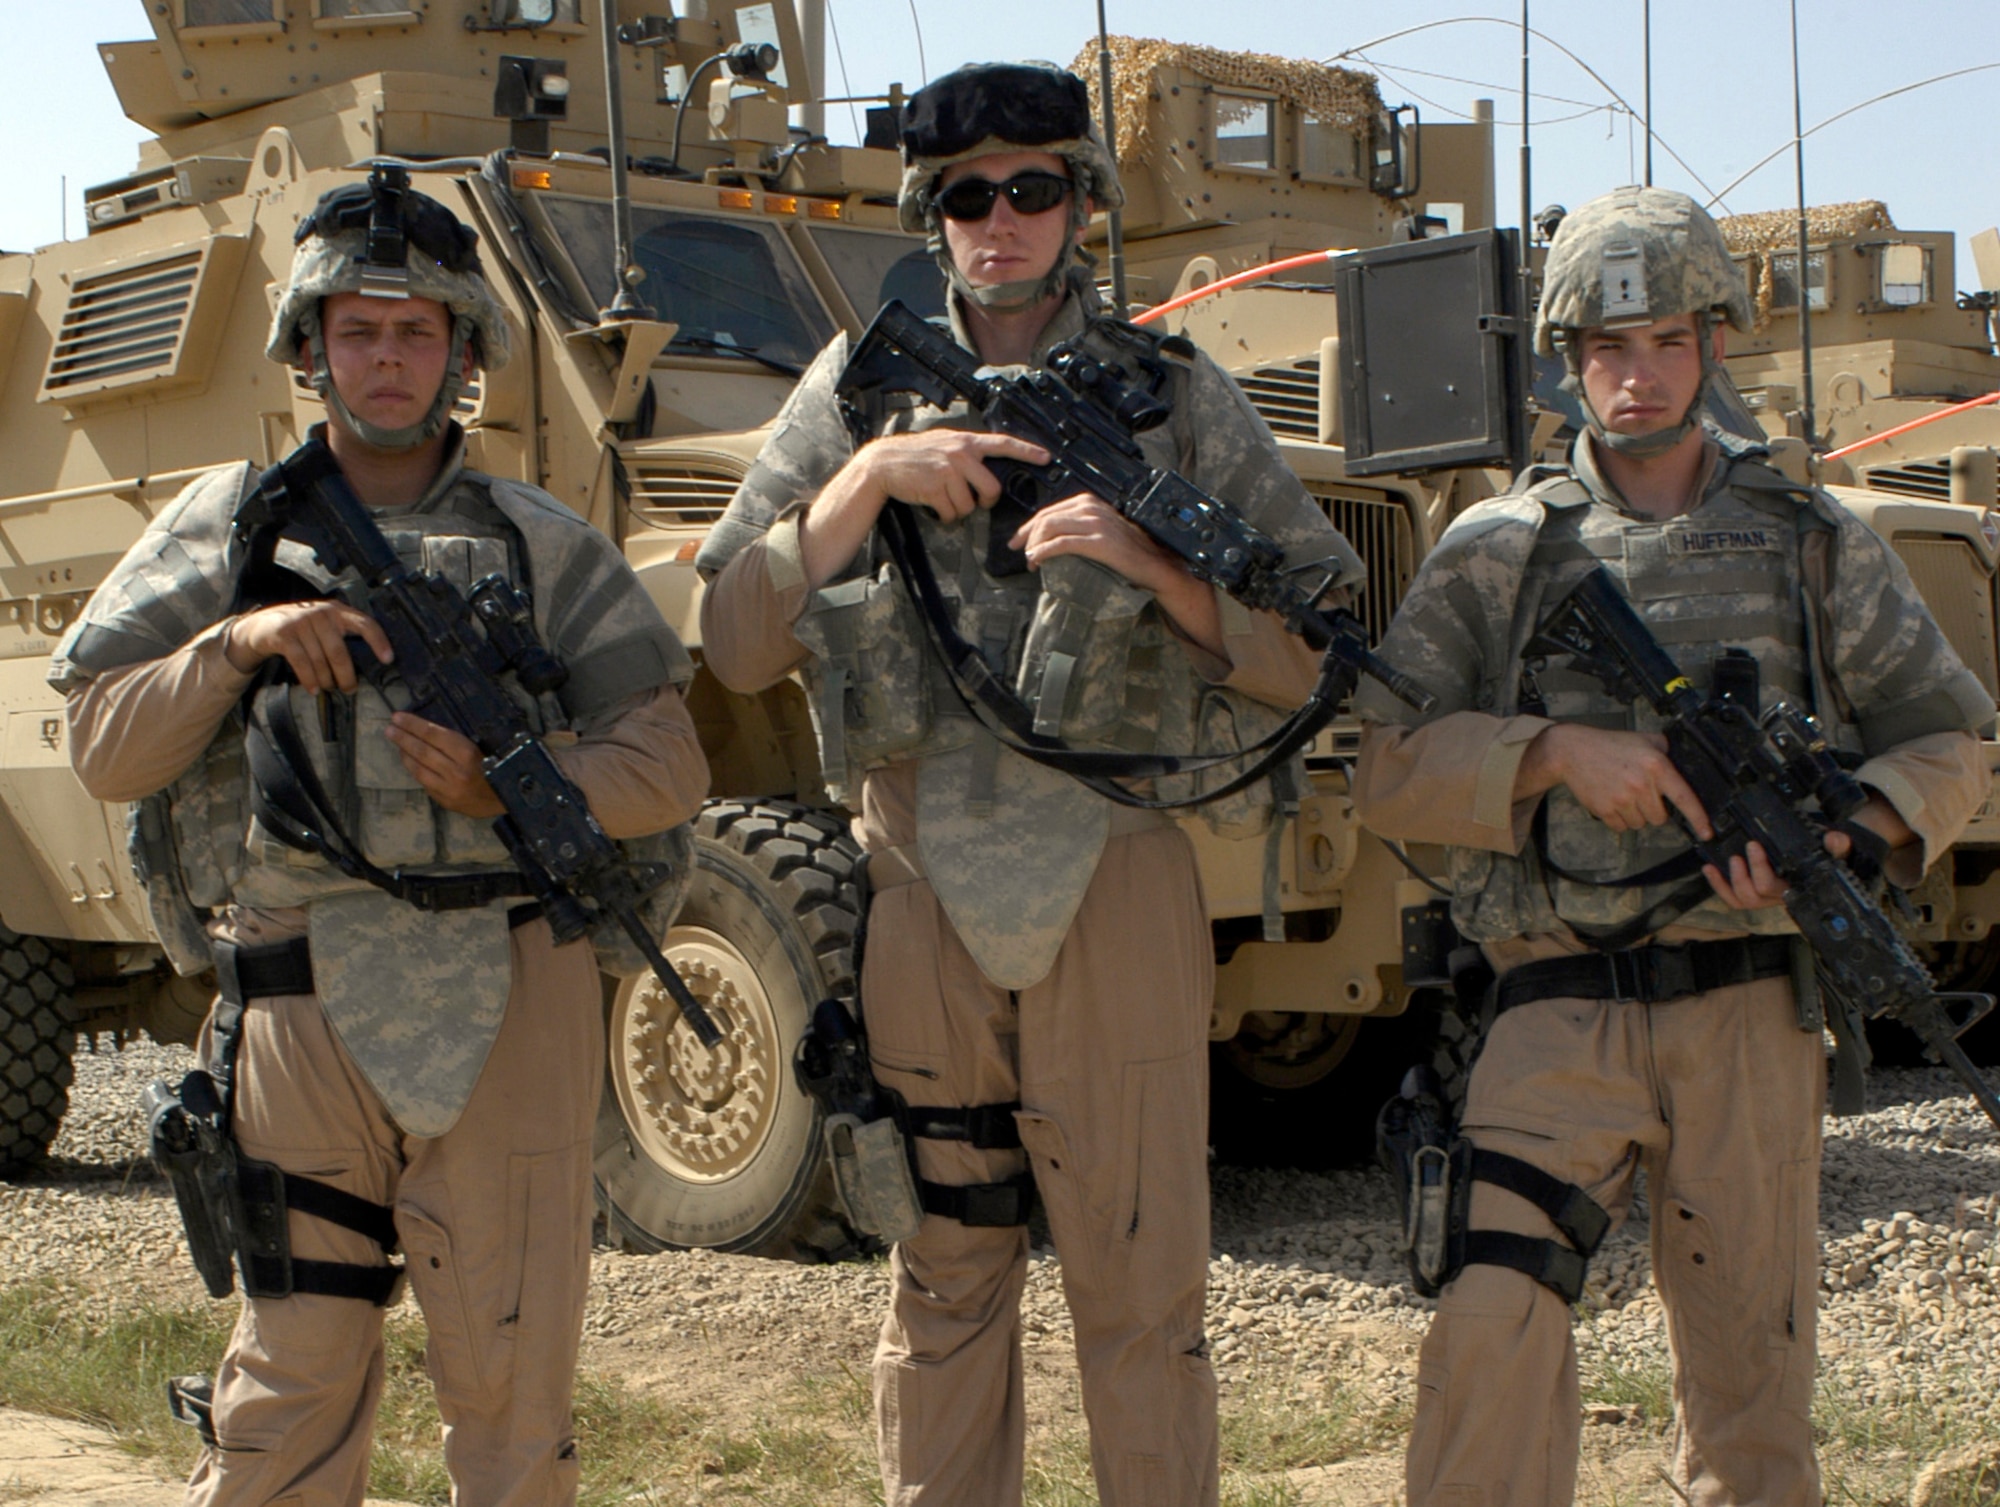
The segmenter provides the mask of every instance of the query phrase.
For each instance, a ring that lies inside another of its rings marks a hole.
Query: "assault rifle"
[[[1369,652],[1365,626],[1345,611],[1323,612],[1315,604],[1330,582],[1327,574],[1287,572],[1281,544],[1177,473],[1152,466],[1133,436],[1165,421],[1169,410],[1074,344],[1053,350],[1045,367],[1016,376],[981,376],[978,358],[896,300],[886,304],[854,348],[838,386],[858,439],[877,433],[888,395],[908,392],[941,409],[965,400],[991,431],[1022,438],[1050,452],[1045,467],[1001,459],[987,462],[1005,489],[993,515],[987,568],[997,577],[1025,571],[1025,558],[1007,543],[1022,521],[1044,506],[1081,492],[1094,493],[1173,555],[1198,579],[1216,586],[1251,609],[1275,611],[1290,628],[1348,672],[1369,674],[1417,710],[1428,710],[1436,700],[1423,686]]]
[[[1826,852],[1824,835],[1866,802],[1866,793],[1835,759],[1812,718],[1781,703],[1760,718],[1753,698],[1698,693],[1600,566],[1560,601],[1522,652],[1524,658],[1571,654],[1572,668],[1595,677],[1620,701],[1644,700],[1663,720],[1669,758],[1700,800],[1715,833],[1707,843],[1689,836],[1701,858],[1723,869],[1753,841],[1760,843],[1775,873],[1788,884],[1783,905],[1816,956],[1820,985],[1870,1016],[1890,1016],[1914,1031],[1930,1053],[1963,1078],[1981,1108],[2000,1127],[2000,1100],[1956,1039],[1993,1005],[1990,996],[1940,996],[1926,969],[1849,867]]]
[[[401,561],[323,443],[312,439],[270,470],[237,516],[238,530],[281,529],[309,546],[331,574],[351,568],[370,589],[368,612],[381,626],[393,650],[393,666],[380,666],[359,639],[348,639],[359,670],[377,684],[396,678],[408,686],[411,712],[461,733],[481,750],[484,773],[506,811],[492,824],[542,909],[558,944],[580,938],[600,917],[614,919],[632,940],[703,1045],[716,1048],[723,1036],[648,933],[638,907],[667,876],[657,866],[630,862],[592,816],[583,794],[562,771],[497,677],[510,667],[532,695],[557,690],[568,673],[536,639],[526,599],[502,577],[488,577],[465,596],[440,575],[415,571]],[[326,852],[337,863],[353,855]]]

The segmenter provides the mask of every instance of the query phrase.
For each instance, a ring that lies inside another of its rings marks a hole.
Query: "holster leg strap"
[[[903,1111],[905,1133],[916,1138],[967,1143],[978,1149],[1019,1149],[1022,1145],[1014,1115],[1022,1107],[1018,1101],[961,1107],[905,1105]]]
[[[1465,1237],[1463,1265],[1496,1265],[1523,1272],[1562,1297],[1566,1303],[1576,1303],[1582,1292],[1588,1262],[1610,1228],[1610,1215],[1580,1187],[1565,1182],[1519,1158],[1491,1150],[1475,1149],[1470,1168],[1473,1179],[1507,1190],[1535,1205],[1552,1221],[1568,1243],[1497,1230],[1470,1230]]]
[[[920,1179],[918,1185],[920,1201],[925,1212],[953,1219],[969,1227],[1005,1227],[1027,1225],[1032,1205],[1035,1182],[1030,1172],[1001,1182],[966,1185],[946,1185]]]

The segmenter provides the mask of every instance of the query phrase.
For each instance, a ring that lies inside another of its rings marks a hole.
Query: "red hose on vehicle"
[[[1828,460],[1839,459],[1864,448],[1901,435],[1942,419],[1985,405],[2000,401],[2000,390],[1980,397],[1953,405],[1895,426],[1887,430],[1826,453],[1823,458]]]
[[[1333,260],[1349,252],[1343,248],[1330,248],[1282,259],[1267,265],[1238,272],[1166,301],[1132,317],[1131,324],[1143,324],[1214,294],[1286,271]]]

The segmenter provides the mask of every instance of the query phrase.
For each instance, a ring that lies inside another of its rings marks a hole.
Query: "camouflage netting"
[[[1216,84],[1264,90],[1323,121],[1364,136],[1371,120],[1384,108],[1374,75],[1304,60],[1117,35],[1107,38],[1112,60],[1117,134],[1116,155],[1122,168],[1136,161],[1146,147],[1154,72],[1161,67],[1182,68]],[[1091,39],[1070,67],[1089,86],[1094,116],[1102,118],[1097,40]]]
[[[1770,320],[1774,296],[1773,253],[1796,253],[1798,241],[1798,216],[1796,210],[1770,210],[1718,219],[1717,224],[1732,254],[1745,257],[1757,329],[1762,330]],[[1809,207],[1806,214],[1808,243],[1815,244],[1872,231],[1892,231],[1896,229],[1887,207],[1880,201],[1867,200]]]

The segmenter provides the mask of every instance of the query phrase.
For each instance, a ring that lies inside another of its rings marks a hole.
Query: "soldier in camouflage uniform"
[[[209,472],[160,513],[98,591],[55,657],[51,679],[68,693],[72,757],[82,783],[102,800],[139,800],[139,828],[155,834],[146,878],[161,936],[184,973],[214,963],[225,984],[202,1049],[220,1079],[234,1062],[233,1133],[241,1156],[275,1163],[286,1177],[294,1293],[247,1298],[220,1371],[188,1502],[359,1507],[367,1483],[372,1422],[385,1378],[381,1315],[408,1279],[423,1310],[455,1501],[486,1506],[572,1503],[579,1478],[569,1403],[588,1275],[592,1130],[604,1068],[599,971],[590,945],[557,946],[490,825],[501,809],[473,744],[357,678],[349,637],[388,653],[359,582],[328,579],[306,547],[282,540],[275,560],[333,596],[238,608],[247,546],[230,525],[258,474],[243,463]],[[268,353],[306,372],[329,405],[321,436],[403,560],[466,587],[495,571],[533,588],[534,626],[571,673],[559,695],[510,689],[614,838],[659,833],[689,820],[706,790],[707,767],[680,695],[691,661],[613,545],[538,488],[470,470],[451,409],[464,378],[507,359],[507,325],[477,266],[473,232],[424,195],[329,194],[303,229]],[[368,859],[433,889],[428,913],[279,840],[250,812],[242,706],[251,690],[292,702],[317,778],[345,811],[350,837]],[[406,236],[406,263],[378,257],[373,230]]]
[[[829,784],[856,808],[873,894],[861,990],[876,1079],[908,1101],[926,1218],[892,1253],[893,1293],[873,1367],[885,1499],[897,1506],[1012,1507],[1021,1500],[1024,1426],[1019,1316],[1031,1186],[1045,1203],[1073,1316],[1098,1489],[1107,1507],[1193,1507],[1216,1500],[1215,1390],[1202,1321],[1208,1248],[1205,1054],[1214,973],[1209,930],[1189,842],[1159,813],[1131,811],[1003,747],[964,711],[874,530],[885,499],[910,502],[960,632],[1035,709],[1038,726],[1082,747],[1185,753],[1201,725],[1214,729],[1305,698],[1316,659],[1267,614],[1252,614],[1201,584],[1101,501],[1083,495],[1049,506],[1012,536],[1031,569],[991,575],[995,459],[1045,462],[1036,446],[974,429],[964,407],[894,411],[883,434],[856,448],[834,397],[849,345],[841,336],[815,361],[702,554],[704,652],[719,680],[747,693],[803,669]],[[950,332],[991,366],[1030,366],[1071,338],[1172,405],[1171,419],[1142,437],[1153,463],[1176,468],[1280,539],[1294,562],[1353,581],[1360,562],[1282,463],[1269,432],[1228,376],[1192,348],[1105,317],[1075,246],[1092,207],[1122,203],[1112,161],[1093,132],[1081,81],[1048,65],[970,65],[913,96],[904,133],[903,224],[927,232],[949,285]]]
[[[1622,1220],[1640,1167],[1647,1170],[1655,1268],[1674,1361],[1673,1485],[1692,1507],[1818,1507],[1821,1496],[1812,1440],[1820,1125],[1826,1078],[1818,1004],[1775,877],[1760,848],[1707,875],[1712,895],[1663,925],[1650,910],[1684,876],[1629,882],[1690,848],[1670,812],[1708,836],[1707,814],[1668,760],[1650,710],[1628,708],[1561,660],[1523,667],[1521,650],[1543,615],[1582,576],[1601,564],[1698,688],[1724,646],[1746,647],[1760,664],[1762,706],[1784,699],[1821,717],[1873,799],[1826,841],[1836,856],[1871,855],[1905,886],[1952,843],[1990,786],[1976,733],[1994,705],[1943,638],[1894,552],[1833,499],[1773,471],[1763,449],[1703,425],[1700,404],[1721,360],[1723,323],[1748,328],[1748,296],[1712,221],[1684,194],[1624,188],[1568,217],[1551,247],[1536,340],[1564,357],[1588,422],[1565,468],[1533,468],[1512,491],[1462,514],[1425,562],[1379,652],[1441,698],[1424,718],[1365,688],[1357,814],[1383,835],[1448,846],[1454,922],[1499,977],[1486,1007],[1497,1011],[1471,1079],[1463,1126],[1475,1146],[1550,1174],[1554,1184],[1474,1182],[1468,1227],[1500,1235],[1446,1287],[1423,1350],[1407,1480],[1410,1507],[1520,1507],[1573,1500],[1580,1419],[1576,1359],[1558,1270],[1582,1281],[1576,1241],[1554,1237],[1562,1183]]]

